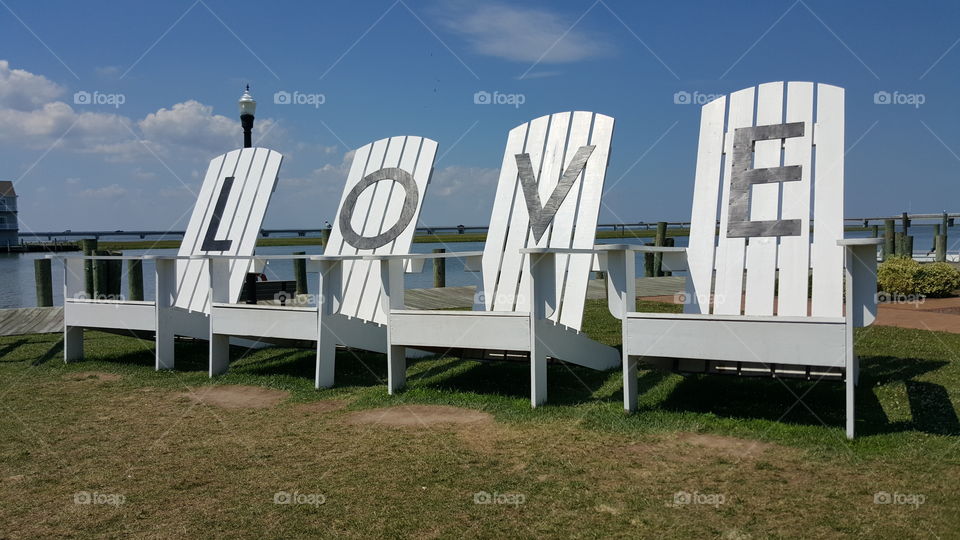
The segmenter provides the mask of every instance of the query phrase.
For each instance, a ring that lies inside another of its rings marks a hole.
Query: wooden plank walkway
[[[0,309],[0,336],[9,336],[46,333],[57,333],[63,331],[63,307],[47,307],[40,308]]]
[[[38,308],[0,309],[0,336],[9,336],[63,332],[63,307],[58,307]],[[442,309],[469,308],[473,305],[476,287],[472,286],[464,287],[449,287],[438,289],[411,289],[406,292],[406,304],[413,309]],[[683,290],[685,277],[662,277],[660,278],[637,278],[637,296],[671,296]],[[591,299],[605,298],[605,282],[592,279],[588,286],[587,297]]]

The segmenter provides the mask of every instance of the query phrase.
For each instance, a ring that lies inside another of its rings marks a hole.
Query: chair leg
[[[624,352],[623,355],[623,388],[624,410],[627,412],[633,412],[637,410],[638,392],[637,369],[638,359]]]
[[[846,404],[846,435],[848,439],[854,439],[855,433],[854,424],[855,426],[855,389],[856,369],[847,369],[845,384]]]
[[[84,328],[80,327],[66,326],[64,332],[64,362],[68,363],[82,360],[84,355],[84,347],[83,343],[84,333]]]
[[[540,351],[534,350],[530,354],[531,382],[531,406],[534,408],[547,402],[547,355]]]
[[[404,346],[395,346],[391,345],[388,349],[388,390],[390,395],[396,394],[406,386],[406,352]]]
[[[209,345],[210,349],[209,356],[209,376],[212,377],[226,373],[229,365],[229,335],[211,334]]]
[[[171,332],[164,328],[158,327],[155,333],[155,370],[174,369],[175,365],[175,354],[174,350],[175,344],[175,337]]]
[[[315,389],[328,388],[334,386],[334,379],[336,356],[336,343],[331,339],[321,336],[317,343],[317,352],[315,384]]]

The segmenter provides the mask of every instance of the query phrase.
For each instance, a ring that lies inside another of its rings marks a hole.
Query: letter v
[[[541,205],[537,179],[534,175],[529,153],[515,154],[518,169],[518,173],[528,211],[530,225],[535,241],[539,242],[577,178],[579,177],[596,146],[592,145],[580,146],[545,205]]]

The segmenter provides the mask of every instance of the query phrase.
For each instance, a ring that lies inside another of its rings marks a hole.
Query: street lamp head
[[[245,90],[238,102],[241,117],[242,116],[247,115],[254,116],[256,109],[256,102],[251,95],[249,91],[249,85],[247,85]]]

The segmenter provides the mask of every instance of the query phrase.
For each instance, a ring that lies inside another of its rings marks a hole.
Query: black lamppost
[[[249,91],[249,85],[247,85],[245,90],[238,102],[240,113],[241,124],[244,132],[244,148],[252,148],[252,130],[254,122],[254,117],[256,109],[256,102],[252,97]]]

